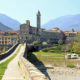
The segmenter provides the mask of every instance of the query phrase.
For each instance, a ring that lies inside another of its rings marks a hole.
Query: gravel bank
[[[80,80],[80,69],[74,69],[68,68],[58,67],[54,67],[54,69],[49,69],[47,70],[50,76],[51,80]]]

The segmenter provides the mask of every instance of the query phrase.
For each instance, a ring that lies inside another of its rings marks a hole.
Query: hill
[[[52,28],[57,27],[64,31],[68,31],[72,30],[73,27],[75,31],[76,29],[77,31],[80,30],[80,14],[77,15],[71,15],[63,16],[53,20],[51,20],[45,24],[41,26],[43,27],[41,28],[50,29],[54,29]]]
[[[0,14],[0,22],[5,25],[14,30],[18,30],[20,26],[20,22],[16,21],[18,20],[13,19],[10,17],[4,14]]]
[[[5,25],[0,22],[0,30],[3,31],[7,31],[12,30],[12,29]]]

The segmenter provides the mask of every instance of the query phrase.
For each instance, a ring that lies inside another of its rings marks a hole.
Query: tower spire
[[[39,9],[37,15],[37,16],[41,16]]]
[[[39,10],[38,9],[37,18],[37,28],[41,29],[40,28],[41,24],[41,15]]]
[[[41,33],[40,32],[41,22],[41,15],[39,10],[38,9],[37,18],[37,34]]]

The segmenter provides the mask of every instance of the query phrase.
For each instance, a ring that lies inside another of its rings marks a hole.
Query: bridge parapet
[[[22,54],[20,56],[19,60],[20,68],[23,73],[24,76],[26,80],[49,80],[48,77],[47,77],[40,71],[31,63],[26,59],[23,57],[24,53],[25,53],[26,45],[24,45],[24,49]]]
[[[0,60],[1,60],[7,57],[14,52],[15,49],[18,45],[18,43],[16,44],[9,49],[9,50],[4,53],[1,53],[0,56]]]

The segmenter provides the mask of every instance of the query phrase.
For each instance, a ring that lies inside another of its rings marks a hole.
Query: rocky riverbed
[[[54,67],[54,69],[47,69],[47,71],[51,79],[52,80],[80,80],[80,69],[70,68],[66,68],[68,67],[64,68],[66,67]]]

